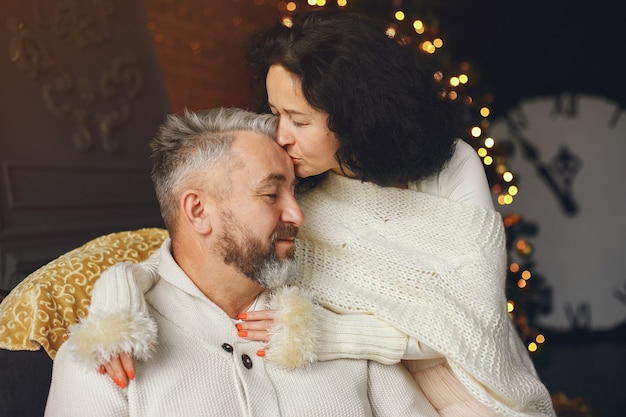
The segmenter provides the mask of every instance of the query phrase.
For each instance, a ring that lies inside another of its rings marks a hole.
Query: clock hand
[[[537,147],[533,144],[523,135],[515,122],[507,118],[507,124],[512,137],[520,144],[524,158],[533,164],[539,175],[556,197],[562,208],[567,215],[574,215],[578,213],[579,208],[573,197],[571,187],[571,180],[573,176],[579,169],[579,164],[577,164],[570,170],[565,170],[560,175],[563,181],[558,181],[558,171],[556,175],[546,164],[541,161]],[[567,157],[572,154],[562,150],[560,155],[563,162],[568,162]],[[567,176],[565,174],[572,174]]]
[[[616,127],[619,120],[623,112],[622,108],[618,105],[616,105],[615,109],[609,121],[609,126],[613,129]]]
[[[617,289],[619,288],[614,289],[613,295],[621,302],[625,305],[626,305],[626,282],[624,285],[624,290]]]

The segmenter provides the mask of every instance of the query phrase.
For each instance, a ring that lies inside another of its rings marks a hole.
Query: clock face
[[[552,286],[552,313],[536,317],[541,325],[560,330],[569,330],[582,327],[592,330],[607,330],[626,321],[626,160],[626,112],[614,103],[600,97],[568,94],[559,96],[536,98],[523,101],[503,118],[495,121],[491,128],[491,134],[497,141],[510,141],[516,151],[507,163],[515,176],[519,191],[512,204],[504,206],[495,203],[501,214],[516,213],[529,222],[538,223],[538,234],[527,239],[533,247],[534,272],[545,277],[547,285]]]

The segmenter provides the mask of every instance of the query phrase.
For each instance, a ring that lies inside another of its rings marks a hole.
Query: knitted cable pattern
[[[300,229],[297,254],[299,269],[297,285],[313,294],[316,300],[324,306],[339,313],[360,313],[373,314],[444,354],[456,376],[472,395],[501,416],[550,416],[554,413],[548,391],[538,378],[532,363],[507,314],[504,282],[506,263],[505,237],[501,217],[497,212],[455,202],[427,194],[364,183],[331,174],[328,179],[313,192],[301,196],[300,203],[307,216],[307,224]]]

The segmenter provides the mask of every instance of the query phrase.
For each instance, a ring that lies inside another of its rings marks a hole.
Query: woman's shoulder
[[[451,160],[458,159],[463,159],[461,160],[470,159],[474,159],[479,160],[479,158],[476,151],[470,144],[465,141],[461,139],[457,139],[455,142],[455,151]]]
[[[493,210],[493,204],[490,191],[483,164],[473,147],[462,139],[458,139],[455,144],[455,152],[442,170],[436,174],[430,177],[412,184],[411,188],[417,191],[424,192],[463,203],[479,206]]]

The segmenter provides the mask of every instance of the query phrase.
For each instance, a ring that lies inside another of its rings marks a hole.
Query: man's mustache
[[[289,225],[285,224],[286,225],[279,225],[272,236],[272,242],[279,240],[284,240],[295,239],[298,233],[298,226]]]

